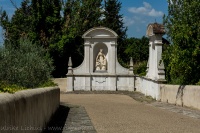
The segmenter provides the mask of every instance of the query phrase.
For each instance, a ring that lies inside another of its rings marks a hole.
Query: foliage
[[[17,47],[19,45],[21,36],[22,37],[28,37],[30,40],[39,45],[50,51],[49,46],[52,43],[54,43],[58,40],[56,40],[60,34],[61,26],[61,13],[60,15],[61,7],[61,2],[58,0],[53,1],[45,0],[23,0],[20,7],[15,9],[17,10],[15,12],[11,19],[8,19],[8,14],[7,16],[6,11],[1,10],[0,15],[0,24],[3,28],[5,33],[4,37],[5,41],[4,45],[10,45],[11,42],[13,47]],[[50,56],[54,57],[54,54]]]
[[[145,76],[146,74],[147,65],[147,61],[142,61],[144,62],[139,62],[139,63],[134,65],[134,74],[136,74],[140,76]]]
[[[200,43],[200,18],[199,14],[200,8],[200,4],[198,0],[188,1],[190,0],[168,0],[169,5],[168,8],[168,16],[164,16],[164,24],[166,27],[168,32],[167,33],[172,44],[163,54],[163,59],[165,63],[166,70],[167,76],[166,76],[169,83],[178,84],[194,84],[198,82],[200,78]]]
[[[10,84],[5,81],[0,81],[0,94],[2,92],[6,93],[5,92],[11,93],[15,93],[14,92],[22,90],[27,89],[27,88],[19,86],[19,85],[14,84]]]
[[[196,85],[200,85],[200,79],[196,84]]]
[[[12,43],[8,44],[4,47],[0,47],[0,81],[5,81],[9,83],[10,84],[16,84],[14,85],[22,86],[28,88],[33,88],[38,86],[38,85],[43,83],[49,80],[50,76],[51,73],[53,69],[52,64],[52,60],[49,56],[45,49],[44,49],[40,46],[38,46],[34,44],[29,40],[25,38],[26,39],[21,39],[19,44],[17,48],[12,46],[13,45]]]
[[[15,84],[10,84],[5,81],[0,81],[0,94],[2,92],[3,93],[7,93],[5,92],[11,93],[15,93],[15,92],[27,89],[29,89]],[[51,80],[49,80],[43,83],[36,87],[46,87],[57,86],[57,84],[56,84]]]
[[[121,6],[121,3],[116,0],[106,0],[104,8],[102,0],[69,0],[65,1],[61,0],[23,0],[20,7],[16,9],[14,14],[10,20],[5,11],[1,10],[0,13],[0,24],[3,28],[5,32],[5,44],[12,42],[12,45],[18,46],[20,41],[20,37],[28,37],[32,41],[37,44],[44,47],[50,54],[54,61],[55,69],[53,73],[54,77],[63,77],[67,72],[67,67],[68,57],[71,55],[74,68],[82,63],[84,54],[83,49],[83,40],[81,36],[90,28],[100,26],[104,26],[112,29],[119,35],[118,44],[118,57],[121,63],[125,64],[127,62],[129,62],[129,58],[124,53],[126,46],[124,42],[126,35],[126,29],[123,25],[123,16],[119,14]],[[125,60],[125,63],[123,61],[121,60]]]
[[[125,39],[127,38],[126,33],[127,29],[124,25],[123,19],[123,15],[120,14],[121,4],[122,3],[117,0],[106,0],[104,4],[105,4],[103,15],[102,23],[101,25],[109,28],[116,32],[118,35],[118,45],[117,54],[119,61],[122,65],[126,67],[128,61],[129,63],[130,59],[124,52],[127,46],[126,47]]]
[[[27,0],[23,0],[20,8],[17,8],[14,14],[11,19],[8,19],[8,16],[5,11],[1,11],[1,19],[0,24],[3,28],[5,31],[5,41],[12,42],[14,46],[15,45],[18,45],[21,37],[27,36],[33,41],[37,42],[41,45],[46,48],[49,46],[49,42],[53,41],[56,35],[60,29],[61,20],[60,19],[60,14],[61,4],[58,0],[54,1],[44,0],[31,0],[33,1]]]
[[[57,86],[57,84],[53,82],[53,81],[49,79],[50,80],[48,80],[45,82],[39,85],[38,87],[46,87]]]
[[[129,57],[132,57],[134,62],[136,63],[139,62],[146,61],[148,60],[149,52],[149,47],[148,42],[149,44],[148,38],[147,38],[143,36],[141,39],[137,38],[132,38],[134,37],[126,39],[125,42],[127,46],[125,50],[125,54]]]
[[[82,63],[84,54],[83,46],[83,42],[82,35],[89,29],[96,26],[99,26],[99,20],[101,16],[101,11],[100,13],[101,7],[101,1],[103,0],[77,0],[75,1],[69,0],[65,3],[64,8],[64,16],[62,20],[61,33],[61,34],[58,38],[56,43],[54,43],[50,44],[51,54],[53,55],[55,62],[56,70],[58,70],[59,71],[54,71],[54,76],[57,77],[64,76],[67,72],[67,67],[68,57],[71,56],[72,58],[73,67],[77,67],[78,66]],[[61,70],[66,70],[62,72]],[[63,62],[64,59],[64,64]]]

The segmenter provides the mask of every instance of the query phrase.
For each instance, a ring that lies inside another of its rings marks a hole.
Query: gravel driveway
[[[86,111],[88,114],[95,128],[98,133],[156,133],[154,132],[161,133],[200,133],[200,119],[196,118],[189,117],[185,115],[175,112],[170,111],[166,109],[162,109],[153,105],[144,103],[143,102],[139,102],[127,95],[111,94],[61,94],[61,102],[68,104],[81,106],[85,107]]]

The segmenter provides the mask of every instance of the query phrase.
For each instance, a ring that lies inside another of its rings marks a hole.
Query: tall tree
[[[5,34],[4,36],[5,40],[5,44],[9,41],[16,45],[19,44],[20,37],[22,37],[28,34],[29,34],[31,27],[32,26],[30,26],[32,22],[30,17],[31,13],[31,8],[29,4],[30,4],[29,0],[25,0],[21,3],[21,7],[16,9],[15,13],[14,14],[11,19],[8,19],[8,15],[7,15],[6,11],[1,11],[1,19],[0,24],[3,28],[5,30]]]
[[[61,13],[60,15],[61,7],[61,2],[58,0],[52,0],[54,1],[48,0],[32,0],[31,6],[32,6],[32,14],[33,22],[32,20],[33,27],[32,31],[35,35],[33,36],[35,37],[34,40],[39,40],[39,43],[45,47],[46,48],[48,48],[50,44],[51,43],[55,43],[54,40],[54,38],[56,35],[61,29]],[[54,42],[51,42],[52,41]]]
[[[163,56],[165,63],[167,74],[168,81],[172,83],[179,84],[194,84],[198,82],[199,81],[200,83],[200,47],[200,18],[199,14],[200,10],[200,4],[199,0],[168,0],[168,15],[164,17],[164,23],[166,27],[168,32],[167,33],[172,44],[164,53]]]
[[[24,36],[27,36],[32,40],[39,43],[43,46],[47,48],[48,48],[51,41],[54,36],[59,32],[61,21],[60,23],[61,18],[60,13],[61,5],[59,0],[52,1],[46,0],[23,0],[21,4],[21,7],[17,8],[14,14],[11,19],[12,20],[6,19],[5,20],[6,16],[5,11],[1,14],[1,19],[0,23],[1,25],[4,29],[6,34],[5,39],[11,41],[19,42],[20,38]],[[15,43],[13,44],[17,44],[19,43]]]
[[[20,7],[17,7],[15,12],[11,19],[8,19],[7,15],[5,11],[1,11],[1,19],[0,23],[3,28],[5,31],[5,44],[8,42],[12,42],[12,44],[17,45],[19,44],[19,41],[21,37],[27,37],[35,43],[42,46],[52,53],[51,47],[51,44],[55,44],[58,40],[61,33],[62,24],[61,13],[61,1],[59,0],[53,0],[55,1],[47,0],[23,0]],[[51,54],[51,55],[54,59],[55,54]]]
[[[118,59],[121,64],[125,66],[125,65],[129,60],[125,54],[124,52],[126,48],[126,44],[124,42],[127,36],[126,35],[127,28],[125,27],[124,26],[123,20],[123,16],[124,15],[120,14],[121,4],[122,3],[117,0],[105,0],[104,7],[103,18],[102,22],[102,26],[108,27],[109,28],[115,31],[118,35]]]
[[[123,43],[126,36],[126,28],[123,27],[122,17],[119,13],[121,7],[121,3],[116,0],[110,0],[106,1],[105,6],[105,10],[104,15],[105,17],[102,21],[102,0],[66,0],[63,4],[63,0],[23,0],[21,7],[18,8],[14,14],[11,20],[8,19],[6,12],[1,12],[1,20],[0,25],[5,29],[6,33],[6,40],[20,41],[20,37],[27,36],[35,43],[41,45],[47,49],[51,54],[54,60],[55,70],[53,74],[57,77],[65,76],[67,69],[67,60],[69,56],[72,56],[73,68],[81,64],[83,60],[83,39],[80,37],[89,29],[101,25],[113,29],[119,35],[118,44],[118,50],[119,56],[121,60],[126,60],[123,54],[125,47]]]
[[[55,71],[55,75],[58,76],[65,76],[65,75],[67,71],[67,60],[70,55],[72,57],[73,67],[76,67],[82,63],[84,54],[83,47],[83,42],[82,35],[89,29],[96,26],[99,26],[99,22],[101,15],[101,1],[103,0],[69,0],[65,3],[64,8],[64,16],[62,20],[62,28],[61,35],[58,39],[57,43],[53,43],[51,44],[51,48],[53,51],[55,56],[58,55],[55,64],[56,62],[58,68],[57,69],[58,71]],[[62,72],[59,70],[65,70]],[[63,64],[63,60],[65,61]]]

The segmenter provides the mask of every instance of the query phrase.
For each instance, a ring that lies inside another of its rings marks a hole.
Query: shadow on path
[[[50,121],[47,125],[43,132],[44,133],[68,133],[85,132],[96,133],[96,131],[86,111],[84,107],[74,105],[70,105],[63,103],[62,102],[58,109],[52,117]]]
[[[55,113],[51,118],[50,122],[47,125],[43,132],[44,133],[62,133],[64,127],[70,110],[70,108],[64,105],[60,105],[56,112]]]

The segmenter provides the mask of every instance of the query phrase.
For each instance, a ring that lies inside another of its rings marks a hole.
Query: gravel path
[[[84,107],[88,114],[95,128],[98,133],[156,133],[154,132],[163,133],[200,133],[200,119],[197,117],[193,118],[180,113],[181,111],[178,112],[169,110],[171,109],[166,107],[168,106],[164,104],[159,104],[158,102],[149,104],[139,102],[126,95],[112,94],[61,94],[61,102],[67,104],[80,106]],[[175,110],[173,107],[170,108]]]

